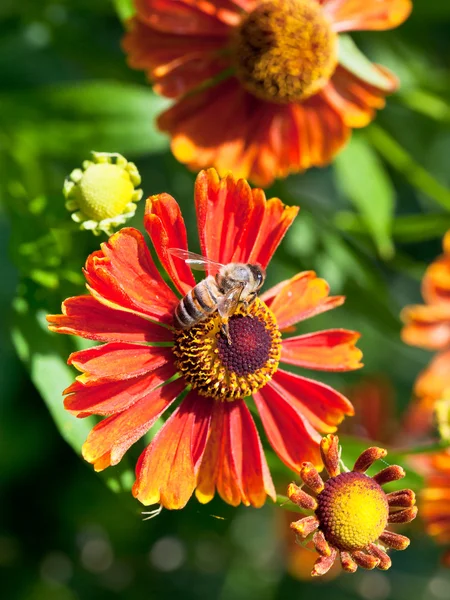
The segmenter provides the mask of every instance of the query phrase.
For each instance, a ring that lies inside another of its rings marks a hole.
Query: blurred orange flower
[[[214,165],[221,173],[229,169],[239,176],[249,178],[259,185],[268,186],[276,177],[329,163],[348,138],[351,128],[365,127],[374,117],[375,110],[384,107],[384,96],[396,90],[399,81],[384,67],[366,62],[357,65],[343,56],[344,41],[338,34],[354,30],[384,30],[399,26],[408,16],[413,5],[408,0],[135,0],[136,16],[130,20],[123,44],[131,67],[145,70],[157,93],[176,99],[175,104],[158,118],[159,128],[172,136],[172,150],[178,160],[195,170]]]
[[[90,295],[69,298],[63,303],[62,314],[48,316],[51,330],[106,343],[71,354],[68,362],[82,372],[65,392],[65,408],[78,418],[94,414],[107,417],[92,429],[82,449],[84,458],[99,471],[118,463],[126,452],[180,396],[184,398],[139,458],[133,493],[144,505],[159,503],[169,509],[183,508],[196,488],[198,501],[208,503],[217,491],[227,503],[262,506],[267,495],[275,499],[275,491],[256,426],[244,398],[252,395],[270,443],[283,462],[296,472],[305,459],[321,466],[319,431],[334,432],[344,416],[353,414],[352,403],[331,387],[279,368],[279,362],[324,371],[345,371],[360,368],[361,351],[354,346],[360,334],[340,328],[281,339],[283,330],[291,331],[294,324],[343,304],[343,296],[329,297],[329,285],[309,270],[283,281],[252,302],[241,302],[228,321],[229,337],[223,331],[221,318],[216,310],[186,330],[178,328],[173,318],[181,299],[197,284],[187,262],[173,257],[171,247],[187,251],[187,231],[177,202],[166,193],[147,199],[144,224],[160,261],[178,294],[162,278],[140,232],[132,228],[121,229],[87,259],[84,271]],[[221,180],[213,169],[199,173],[194,191],[201,251],[207,259],[221,263],[255,263],[265,269],[299,209],[285,206],[277,198],[266,200],[263,190],[251,188],[245,180],[237,181],[230,175]],[[215,280],[220,292],[220,278],[210,277],[210,287]]]
[[[450,568],[450,450],[447,450],[428,458],[429,471],[426,477],[424,488],[420,494],[420,514],[425,523],[426,530],[429,535],[435,538],[439,544],[445,544],[449,546],[448,550],[444,554],[442,560],[445,565]]]
[[[426,271],[422,283],[422,294],[426,304],[409,306],[402,311],[402,318],[405,323],[402,333],[402,340],[408,344],[431,350],[439,351],[425,370],[421,373],[416,381],[414,389],[416,399],[412,404],[408,412],[404,430],[414,435],[426,434],[430,429],[436,402],[448,394],[450,386],[450,231],[444,236],[443,247],[444,253],[431,264]]]

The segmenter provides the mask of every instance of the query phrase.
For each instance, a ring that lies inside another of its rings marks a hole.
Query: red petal
[[[224,38],[215,36],[186,36],[159,32],[134,18],[128,24],[128,31],[123,40],[122,45],[128,56],[128,65],[133,68],[145,70],[148,76],[154,84],[155,91],[169,97],[176,97],[186,93],[206,80],[218,74],[229,66],[229,58],[217,54],[224,46],[225,42]]]
[[[179,395],[185,389],[186,385],[183,378],[177,380],[155,389],[144,396],[123,412],[104,419],[93,428],[82,448],[83,458],[93,464],[96,470],[102,470],[108,466],[118,464],[123,456],[130,447],[146,433],[164,411]]]
[[[85,385],[91,383],[101,382],[105,380],[111,381],[127,379],[139,376],[145,373],[150,372],[168,362],[173,361],[173,354],[171,348],[144,346],[136,344],[116,343],[115,342],[72,353],[66,361],[84,374],[76,379]]]
[[[169,329],[139,316],[119,310],[112,309],[102,304],[90,295],[67,298],[62,305],[62,315],[48,315],[47,320],[50,324],[48,329],[59,333],[75,335],[85,338],[103,342],[121,341],[128,342],[162,342],[173,341],[173,334]]]
[[[171,362],[165,364],[150,372],[132,379],[86,384],[76,381],[63,392],[68,394],[64,400],[64,407],[74,415],[81,418],[92,414],[101,415],[110,415],[124,411],[148,394],[150,390],[170,379],[175,373],[175,366]]]
[[[329,285],[325,280],[318,278],[312,270],[298,274],[292,278],[279,284],[261,296],[262,300],[268,304],[275,315],[280,329],[284,329],[296,323],[341,305],[346,299],[342,296],[328,297]]]
[[[360,361],[362,357],[362,352],[354,346],[361,335],[357,332],[340,329],[335,329],[284,339],[282,343],[281,361],[287,363],[306,368],[330,371],[345,371],[357,369],[363,366]]]
[[[173,311],[178,301],[175,295],[159,275],[142,235],[138,230],[131,228],[124,228],[109,238],[108,242],[103,243],[100,250],[95,252],[88,257],[85,268],[85,274],[91,292],[98,301],[110,307],[137,313],[167,323],[171,323],[173,319]]]
[[[171,34],[176,33],[176,34],[197,36],[198,35],[209,35],[224,36],[228,35],[230,27],[217,17],[223,16],[223,12],[218,12],[211,14],[207,14],[207,10],[203,11],[201,3],[195,2],[190,3],[183,0],[135,0],[136,7],[138,18],[153,28],[159,31]],[[204,8],[208,9],[209,2],[204,2]]]
[[[319,445],[322,437],[310,424],[302,413],[290,403],[289,398],[284,396],[281,391],[270,382],[253,396],[256,404],[265,430],[270,443],[281,460],[290,468],[298,473],[303,462],[309,461],[318,467],[322,465]]]
[[[175,411],[140,457],[136,469],[136,481],[133,487],[133,495],[146,506],[157,503],[169,509],[179,509],[184,507],[193,493],[196,483],[196,464],[201,460],[206,444],[206,437],[209,427],[213,403],[210,399],[193,394],[189,394]]]
[[[367,30],[385,30],[394,28],[404,22],[409,15],[412,9],[412,5],[411,0],[322,0],[325,13],[329,16],[333,23],[333,30],[340,32],[344,31]]]
[[[204,503],[208,502],[213,498],[216,486],[219,494],[227,503],[236,506],[242,501],[245,505],[262,506],[267,494],[275,500],[275,492],[256,428],[249,412],[244,402],[240,400],[232,402],[214,402],[214,410],[211,425],[211,432],[199,472],[196,495],[200,502]]]
[[[397,78],[386,68],[375,64],[371,67],[377,71],[386,83],[383,88],[372,85],[352,73],[339,64],[331,79],[320,93],[325,99],[341,117],[348,127],[357,128],[363,127],[370,123],[375,115],[375,111],[384,107],[386,95],[394,92],[398,87],[399,83]]]
[[[165,193],[149,197],[146,204],[144,220],[145,227],[153,243],[161,263],[182,295],[186,294],[196,283],[189,266],[182,260],[173,258],[167,251],[171,248],[179,248],[187,250],[187,237],[185,225],[179,206],[173,197]]]
[[[291,405],[310,422],[315,429],[323,433],[333,433],[346,415],[354,415],[353,407],[349,400],[331,387],[313,380],[278,369],[274,376],[270,385],[276,388],[279,393],[288,400]]]

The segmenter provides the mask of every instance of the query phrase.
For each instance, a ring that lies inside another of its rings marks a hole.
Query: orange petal
[[[362,352],[354,346],[361,335],[357,332],[340,329],[335,329],[284,339],[282,345],[281,362],[287,363],[306,368],[331,371],[345,371],[357,369],[363,366],[360,361],[362,357]]]
[[[432,350],[438,350],[447,348],[450,343],[450,304],[446,305],[435,304],[431,305],[419,305],[407,306],[402,310],[401,317],[405,324],[402,330],[401,335],[403,341],[408,344]]]
[[[154,342],[173,341],[173,335],[170,330],[139,316],[120,310],[115,310],[102,304],[89,295],[68,298],[62,303],[62,315],[48,315],[46,320],[50,323],[49,329],[55,332],[74,335],[102,342],[122,341],[127,342]]]
[[[64,401],[65,408],[72,414],[80,418],[93,414],[100,415],[109,415],[123,412],[138,401],[147,396],[149,391],[165,382],[175,374],[175,366],[170,363],[166,363],[156,369],[140,376],[124,380],[104,382],[92,382],[88,385],[76,381],[63,392],[67,395]]]
[[[324,11],[332,21],[334,31],[377,30],[385,30],[397,27],[406,20],[412,9],[412,5],[411,0],[322,0]]]
[[[207,8],[210,2],[188,2],[184,0],[135,0],[135,4],[138,18],[145,23],[155,29],[162,32],[196,36],[197,35],[207,35],[224,36],[228,35],[230,28],[220,17],[224,15],[224,11],[208,12],[202,10],[202,5]]]
[[[149,197],[146,203],[144,225],[153,243],[160,262],[181,294],[185,295],[196,283],[188,264],[183,260],[173,258],[167,251],[171,248],[179,248],[187,250],[187,237],[185,225],[179,206],[173,197],[165,193]]]
[[[67,363],[82,372],[83,376],[78,376],[76,380],[85,385],[92,383],[129,379],[150,372],[168,362],[173,362],[173,355],[170,348],[146,346],[137,344],[115,343],[109,343],[73,353],[69,356]]]
[[[284,329],[296,323],[341,305],[345,300],[344,296],[328,297],[329,289],[328,283],[324,280],[316,277],[316,274],[312,270],[298,274],[289,280],[286,280],[262,295],[262,299],[268,304],[275,315],[280,329]]]
[[[422,294],[425,301],[429,304],[438,304],[444,307],[450,307],[450,258],[448,255],[444,255],[435,260],[426,270],[422,283]]]
[[[93,428],[82,448],[82,456],[89,462],[93,464],[96,470],[102,470],[108,466],[118,464],[127,450],[146,433],[164,411],[179,395],[185,388],[186,384],[181,377],[175,381],[159,387],[151,391],[141,398],[126,410],[103,420]]]
[[[226,40],[222,37],[203,35],[195,36],[161,33],[135,18],[128,23],[128,30],[122,42],[123,49],[126,53],[129,66],[136,69],[143,69],[154,84],[155,91],[169,97],[176,97],[186,93],[208,79],[214,77],[229,66],[229,58],[217,54],[224,47]]]
[[[382,89],[368,83],[339,64],[331,79],[320,93],[330,105],[341,117],[348,127],[357,128],[363,127],[370,123],[375,115],[375,111],[384,107],[386,95],[394,92],[398,86],[398,79],[387,69],[379,65],[373,65],[385,82],[385,87]]]
[[[269,442],[279,457],[289,468],[298,473],[303,462],[308,460],[318,467],[322,466],[319,447],[321,436],[311,425],[304,414],[289,402],[289,397],[284,396],[280,390],[270,382],[253,396],[257,407]]]
[[[98,301],[107,306],[135,313],[168,323],[172,323],[174,309],[178,301],[175,295],[163,280],[153,262],[152,258],[142,235],[138,230],[131,228],[124,228],[109,238],[107,242],[101,244],[101,250],[94,252],[88,257],[84,271],[91,293]]]
[[[278,369],[274,376],[270,385],[276,389],[298,412],[304,416],[315,429],[324,433],[333,433],[346,415],[354,415],[354,408],[347,398],[329,386],[307,378],[303,377]]]
[[[241,399],[230,403],[215,402],[210,436],[199,472],[196,495],[200,502],[205,503],[211,500],[214,495],[215,488],[226,502],[235,506],[242,502],[246,505],[258,507],[264,504],[267,494],[275,500],[276,495],[256,428],[252,418],[245,404]]]
[[[265,268],[296,215],[298,211],[298,207],[287,207],[275,198],[267,200],[263,191],[259,189],[251,189],[245,180],[236,180],[231,174],[221,179],[213,168],[200,173],[196,179],[195,197],[199,234],[202,251],[208,258],[222,263],[235,262],[245,262],[258,263]]]
[[[167,421],[140,457],[136,469],[136,481],[133,487],[133,495],[145,505],[149,505],[158,503],[169,509],[179,509],[184,507],[193,493],[196,483],[196,465],[201,459],[205,448],[213,404],[211,400],[193,393],[187,396]],[[193,451],[195,447],[195,457]]]

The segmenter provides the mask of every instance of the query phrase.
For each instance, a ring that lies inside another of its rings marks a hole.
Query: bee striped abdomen
[[[205,319],[217,309],[217,297],[220,293],[217,287],[214,277],[209,276],[194,287],[188,293],[179,303],[175,311],[175,317],[181,329],[186,329]]]

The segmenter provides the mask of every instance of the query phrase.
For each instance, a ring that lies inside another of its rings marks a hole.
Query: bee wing
[[[195,253],[183,249],[177,248],[170,248],[168,251],[171,255],[179,258],[184,260],[192,269],[204,271],[208,270],[218,272],[223,265],[222,264]]]
[[[238,283],[238,284],[232,288],[225,294],[218,299],[217,304],[217,308],[219,315],[223,318],[227,318],[233,314],[237,307],[240,299],[241,294],[245,286],[245,283]]]

